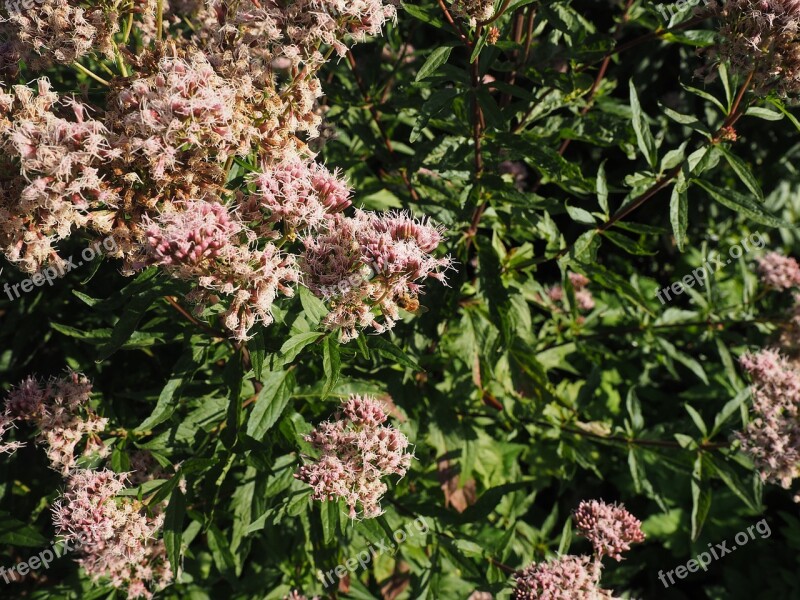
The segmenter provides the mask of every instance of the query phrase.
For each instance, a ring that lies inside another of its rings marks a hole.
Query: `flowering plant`
[[[800,79],[800,0],[711,0],[664,6],[639,0],[14,0],[0,7],[0,353],[0,490],[0,596],[34,598],[335,598],[552,599],[695,597],[700,587],[708,599],[800,596],[791,549],[800,546],[800,343],[800,239],[793,224],[800,211],[800,177],[796,168]],[[687,576],[665,569],[739,535],[758,516],[771,534]],[[425,531],[406,539],[408,522],[425,522]],[[43,549],[57,560],[34,567]]]

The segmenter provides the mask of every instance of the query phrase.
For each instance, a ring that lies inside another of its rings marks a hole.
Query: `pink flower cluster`
[[[564,555],[546,562],[532,564],[515,574],[516,586],[512,596],[514,600],[599,600],[612,597],[610,593],[598,587],[598,575],[588,556]]]
[[[8,259],[27,272],[37,272],[44,263],[60,261],[54,250],[53,242],[70,236],[75,228],[88,228],[105,234],[111,229],[106,208],[116,204],[118,197],[100,175],[99,169],[110,160],[119,156],[119,151],[111,147],[109,130],[100,122],[89,118],[86,106],[72,99],[61,100],[51,89],[50,81],[43,78],[36,81],[37,93],[25,86],[14,86],[8,93],[0,87],[0,150],[19,164],[19,173],[8,180],[10,187],[7,194],[0,193],[0,242]],[[0,181],[12,173],[10,169],[0,175]]]
[[[574,513],[574,518],[580,534],[585,537],[592,543],[597,557],[608,556],[618,561],[622,560],[622,553],[628,551],[632,543],[640,543],[646,538],[641,530],[641,522],[620,505],[591,500],[581,502]]]
[[[314,499],[325,501],[343,499],[349,508],[351,518],[356,518],[360,505],[362,517],[371,518],[382,514],[380,501],[387,488],[380,478],[394,474],[404,476],[413,457],[407,450],[409,442],[405,435],[390,425],[384,425],[388,417],[376,400],[367,396],[351,395],[342,405],[334,420],[322,423],[305,438],[321,455],[311,464],[301,466],[295,476],[312,487]]]
[[[270,324],[277,295],[291,296],[301,282],[332,304],[325,325],[351,340],[362,328],[390,329],[400,317],[400,309],[415,310],[423,279],[440,278],[452,262],[431,255],[442,238],[440,228],[399,213],[381,215],[359,211],[352,218],[341,215],[351,204],[351,190],[340,174],[319,163],[309,145],[319,133],[322,86],[317,74],[325,62],[322,45],[343,55],[349,44],[380,32],[385,22],[395,17],[395,4],[381,0],[304,0],[288,2],[174,0],[163,4],[166,26],[187,18],[191,32],[133,52],[111,39],[119,20],[116,4],[88,8],[74,0],[41,0],[30,14],[17,12],[0,26],[13,29],[20,56],[53,50],[58,61],[72,62],[94,50],[109,54],[128,75],[111,80],[97,119],[90,118],[87,105],[55,94],[46,79],[37,80],[38,93],[26,86],[0,87],[0,245],[6,257],[30,273],[59,260],[54,244],[76,232],[115,237],[115,256],[124,259],[123,271],[129,275],[151,264],[195,285],[189,296],[198,315],[219,319],[237,341],[249,338],[256,323]],[[147,45],[157,36],[155,0],[134,0],[132,24]],[[357,272],[364,272],[363,282],[341,298],[322,293],[323,282],[340,283]],[[241,172],[253,171],[249,165],[260,165],[237,190]],[[59,36],[70,37],[71,48]]]
[[[120,90],[114,101],[118,108],[107,117],[125,137],[121,142],[131,153],[144,155],[148,163],[150,174],[155,180],[164,180],[182,164],[212,159],[223,163],[231,156],[247,155],[259,133],[253,122],[253,116],[245,113],[245,100],[257,92],[246,77],[240,78],[234,83],[218,75],[206,56],[199,52],[193,52],[187,58],[165,57],[158,62],[154,74],[133,80],[128,86]]]
[[[589,311],[595,308],[595,302],[592,293],[587,287],[591,280],[580,274],[569,272],[568,277],[575,293],[575,299],[579,309],[585,311]],[[562,303],[564,299],[564,288],[560,285],[556,285],[548,288],[547,293],[548,297],[554,302]]]
[[[765,286],[780,290],[789,289],[795,287],[800,286],[800,265],[794,258],[784,256],[777,252],[769,252],[758,261],[758,272],[761,279]]]
[[[328,216],[342,211],[351,205],[350,198],[351,190],[336,172],[332,173],[321,164],[291,156],[272,166],[264,165],[259,173],[253,174],[252,181],[257,185],[257,193],[251,196],[243,208],[243,215],[246,220],[261,220],[266,216],[268,223],[282,223],[287,231],[316,230],[322,226]],[[257,231],[262,234],[268,232]]]
[[[445,271],[452,267],[451,257],[437,258],[432,253],[441,242],[443,230],[424,220],[417,220],[402,211],[380,215],[357,210],[353,218],[339,215],[329,221],[328,229],[320,235],[304,239],[305,251],[301,260],[305,284],[319,296],[325,297],[334,289],[346,290],[341,295],[331,299],[332,311],[325,317],[325,324],[331,329],[341,328],[344,341],[357,337],[359,328],[371,326],[379,332],[391,329],[400,317],[399,309],[416,310],[422,281],[430,277],[445,282]],[[353,285],[354,276],[366,270],[372,279],[365,278]]]
[[[753,418],[743,431],[736,435],[741,442],[744,452],[750,456],[764,480],[778,483],[788,490],[792,481],[800,472],[800,374],[777,350],[763,349],[754,354],[744,354],[739,362],[752,378]]]
[[[248,339],[248,333],[257,322],[268,324],[272,322],[272,305],[279,292],[290,297],[293,293],[292,284],[298,283],[299,275],[293,256],[281,253],[273,244],[267,243],[261,250],[254,245],[252,231],[247,230],[241,222],[222,205],[201,200],[182,204],[179,211],[166,212],[147,222],[147,242],[145,249],[150,263],[159,265],[178,278],[197,281],[198,286],[190,298],[196,303],[199,314],[207,305],[215,303],[218,292],[232,297],[224,316],[224,322],[236,340]]]
[[[763,96],[773,90],[783,96],[793,96],[800,93],[800,4],[795,0],[714,0],[708,4],[709,13],[720,20],[720,42],[711,48],[711,59],[729,61],[738,74],[745,77],[753,72],[752,84],[757,93]]]
[[[156,536],[164,521],[163,514],[151,514],[148,507],[134,497],[118,495],[125,489],[126,475],[107,470],[96,471],[79,469],[70,474],[65,492],[53,507],[53,521],[57,531],[64,539],[79,543],[79,564],[94,581],[107,577],[115,588],[127,588],[129,598],[153,598],[153,592],[162,589],[171,582],[172,576],[163,541]]]
[[[86,439],[82,455],[98,454],[103,457],[108,451],[99,436],[106,428],[107,420],[96,415],[88,405],[91,392],[91,385],[87,378],[79,373],[69,372],[65,377],[52,379],[43,385],[33,378],[28,378],[10,392],[4,402],[7,419],[31,422],[37,429],[37,442],[44,446],[52,467],[66,475],[76,464],[75,450]]]
[[[515,574],[516,584],[513,596],[514,600],[597,600],[614,598],[610,592],[601,588],[599,584],[602,567],[602,558],[606,555],[621,561],[621,553],[630,550],[630,544],[642,542],[644,538],[640,521],[619,505],[610,505],[600,500],[582,501],[573,514],[580,534],[593,543],[594,557],[584,556],[564,555],[546,562],[533,564]]]
[[[112,12],[106,14],[102,8],[96,7],[85,8],[73,0],[38,0],[33,7],[23,2],[4,2],[8,15],[6,20],[0,19],[0,37],[9,37],[18,56],[25,59],[35,69],[43,69],[54,63],[68,64],[96,50],[108,55],[112,52],[111,36],[118,30],[118,16]]]

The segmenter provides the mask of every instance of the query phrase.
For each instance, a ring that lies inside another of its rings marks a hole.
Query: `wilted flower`
[[[344,499],[349,509],[351,518],[355,518],[359,506],[364,517],[371,518],[381,514],[380,499],[388,488],[380,479],[391,474],[403,476],[409,468],[412,456],[407,450],[409,443],[405,435],[390,425],[384,425],[388,417],[375,399],[367,396],[351,395],[342,405],[334,420],[322,423],[304,439],[320,452],[320,457],[310,465],[302,465],[295,476],[313,488],[313,499],[326,500]]]
[[[713,0],[708,5],[710,13],[721,21],[719,43],[711,48],[711,56],[730,62],[736,72],[744,77],[753,72],[752,85],[757,94],[764,95],[773,89],[783,96],[796,95],[800,90],[800,1],[792,0]]]
[[[495,13],[494,4],[494,0],[453,0],[452,8],[454,14],[466,19],[473,26],[479,22],[486,21],[492,18]]]
[[[641,522],[637,519],[622,506],[614,504],[608,504],[602,501],[593,500],[581,502],[574,513],[574,519],[581,535],[585,537],[592,543],[597,557],[608,556],[618,561],[622,559],[622,553],[630,549],[630,544],[644,541],[645,537],[641,530]]]

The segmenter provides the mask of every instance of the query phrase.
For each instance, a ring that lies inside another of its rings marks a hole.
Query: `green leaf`
[[[215,524],[211,524],[207,533],[207,541],[215,564],[218,570],[224,577],[230,581],[235,581],[235,563],[228,540]]]
[[[740,158],[736,156],[723,146],[718,147],[734,171],[740,179],[755,196],[762,202],[764,198],[763,193],[758,182],[752,172],[749,166]]]
[[[750,106],[746,111],[745,115],[754,117],[770,121],[776,121],[784,119],[784,114],[766,108]]]
[[[135,431],[147,431],[169,419],[177,407],[177,396],[185,384],[199,367],[204,353],[204,346],[197,345],[186,350],[174,367],[172,375],[160,393],[155,407],[149,417],[142,422]]]
[[[748,217],[755,222],[771,227],[792,229],[795,227],[787,222],[770,214],[763,206],[732,190],[719,188],[711,184],[698,179],[693,179],[692,181],[707,191],[711,196],[715,200],[727,207]]]
[[[596,181],[596,190],[599,204],[605,215],[608,216],[609,212],[608,198],[609,192],[605,168],[605,161],[602,161],[598,170]]]
[[[12,517],[6,512],[0,510],[0,542],[14,546],[37,547],[44,547],[50,542],[44,537],[34,528]]]
[[[691,533],[692,540],[696,541],[698,538],[709,512],[711,504],[711,490],[704,476],[704,463],[703,454],[699,453],[695,461],[692,476],[691,486],[692,492]]]
[[[173,490],[167,507],[165,512],[163,532],[163,539],[172,571],[176,576],[176,580],[180,572],[181,562],[180,560],[183,531],[183,523],[186,507],[186,503],[185,496],[178,485]]]
[[[323,397],[327,396],[336,384],[341,374],[341,361],[339,343],[335,335],[328,335],[323,342],[323,368],[326,378],[322,393]]]
[[[424,369],[395,344],[389,340],[381,337],[371,337],[369,340],[369,346],[375,350],[378,355],[393,360],[398,364],[412,369],[416,371],[424,371]]]
[[[290,337],[282,346],[280,351],[286,364],[291,363],[304,348],[317,340],[325,334],[318,332],[304,332]]]
[[[647,116],[643,113],[633,79],[629,80],[630,101],[632,112],[632,123],[639,148],[652,169],[656,169],[658,162],[658,155],[656,145],[649,126]]]
[[[329,312],[324,303],[307,289],[301,285],[298,292],[305,316],[312,326],[318,325],[322,318]]]
[[[448,46],[435,48],[428,57],[423,65],[419,70],[414,80],[418,82],[431,75],[442,65],[447,62],[452,51],[452,47]]]
[[[673,188],[670,203],[670,221],[672,226],[674,238],[679,251],[684,252],[688,241],[687,237],[688,219],[688,186],[685,178],[683,172],[681,172],[675,185]]]
[[[706,426],[703,420],[701,415],[690,405],[686,404],[685,408],[689,414],[693,421],[695,425],[702,434],[707,437],[708,435],[708,431]]]
[[[98,350],[97,362],[102,362],[118,350],[130,339],[144,315],[156,299],[159,294],[151,290],[151,291],[134,296],[128,303],[122,313],[122,315],[114,326],[109,341]]]
[[[279,371],[277,372],[268,372],[263,380],[263,388],[259,393],[248,420],[246,432],[251,437],[261,440],[277,421],[290,400],[295,383],[293,371]]]

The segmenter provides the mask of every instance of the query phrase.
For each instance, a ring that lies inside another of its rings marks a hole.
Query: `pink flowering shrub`
[[[331,599],[646,599],[703,597],[739,600],[800,597],[794,549],[800,547],[798,406],[800,357],[800,172],[797,168],[800,84],[800,0],[711,0],[661,3],[632,0],[9,0],[0,3],[0,422],[0,598]]]

